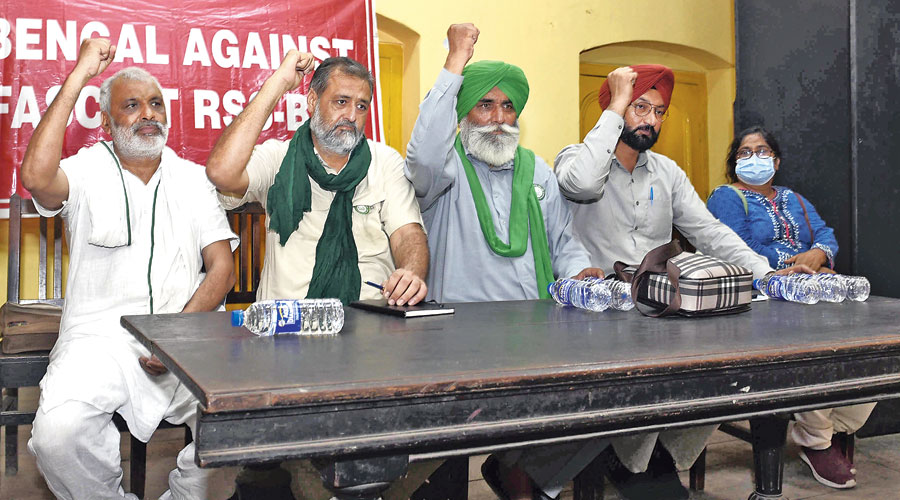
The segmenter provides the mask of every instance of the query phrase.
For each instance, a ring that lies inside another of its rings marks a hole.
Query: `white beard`
[[[136,134],[136,130],[149,124],[145,121],[139,121],[131,127],[120,126],[114,122],[111,123],[111,135],[116,149],[123,157],[132,158],[155,158],[160,156],[167,142],[168,130],[168,126],[160,122],[154,121],[148,123],[156,126],[160,129],[160,134],[149,136],[144,136]]]
[[[316,108],[310,120],[310,127],[312,134],[316,136],[322,146],[329,151],[335,154],[342,155],[346,155],[353,151],[358,144],[364,137],[364,132],[360,130],[351,122],[344,120],[336,122],[331,128],[324,120],[319,112],[319,108]],[[347,125],[353,127],[354,131],[338,130],[338,126]]]
[[[466,117],[460,123],[460,139],[467,152],[492,167],[499,167],[513,160],[518,145],[519,131],[518,125],[509,125],[505,124],[480,126],[474,125]],[[502,134],[493,134],[498,130],[502,131]]]

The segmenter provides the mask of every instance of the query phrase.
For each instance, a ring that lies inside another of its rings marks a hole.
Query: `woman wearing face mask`
[[[781,150],[773,135],[764,128],[757,126],[742,131],[732,142],[727,159],[727,176],[733,184],[720,186],[713,191],[707,202],[709,211],[736,232],[755,251],[768,259],[772,267],[778,269],[795,264],[804,264],[824,272],[833,272],[834,257],[838,249],[833,230],[826,225],[810,202],[787,187],[773,185],[773,177],[781,162]],[[816,480],[825,485],[836,488],[850,488],[856,485],[856,470],[834,437],[835,432],[853,433],[863,425],[874,407],[874,402],[844,407],[819,410],[795,414],[796,421],[791,432],[792,439],[801,447],[800,457],[810,468]]]
[[[796,264],[805,264],[813,269],[831,271],[838,248],[833,230],[826,225],[810,202],[789,188],[773,185],[773,177],[780,166],[781,151],[773,135],[762,127],[756,126],[742,131],[732,142],[727,160],[727,177],[733,184],[719,187],[712,192],[707,202],[709,211],[736,232],[753,250],[767,258],[774,269],[781,269]]]

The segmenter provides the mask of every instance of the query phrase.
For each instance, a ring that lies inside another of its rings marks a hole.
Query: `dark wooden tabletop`
[[[745,364],[771,360],[900,345],[900,300],[873,297],[865,303],[820,304],[809,306],[773,301],[755,302],[751,313],[695,319],[657,319],[642,317],[637,311],[593,313],[557,306],[549,301],[522,301],[458,304],[454,315],[408,320],[346,308],[346,322],[341,335],[318,337],[257,337],[241,327],[231,327],[228,313],[128,316],[121,322],[187,383],[208,411],[245,410],[342,398],[363,398],[389,395],[457,392],[470,388],[508,387],[533,378],[573,379],[631,374],[690,367]]]
[[[802,305],[775,301],[754,302],[751,312],[719,317],[658,319],[644,317],[636,311],[592,313],[558,306],[549,300],[455,304],[455,315],[405,319],[347,308],[343,333],[326,337],[257,337],[242,327],[231,327],[228,313],[125,316],[121,322],[183,381],[202,403],[197,447],[200,464],[217,465],[299,457],[436,451],[558,439],[573,435],[598,435],[726,420],[881,398],[900,392],[900,300],[874,297],[863,303]]]

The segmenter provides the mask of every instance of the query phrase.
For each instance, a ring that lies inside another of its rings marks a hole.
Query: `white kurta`
[[[118,411],[128,423],[131,433],[146,442],[166,413],[179,382],[173,374],[150,376],[139,366],[138,358],[150,353],[119,325],[121,315],[180,312],[201,282],[202,249],[215,241],[230,240],[234,249],[238,238],[232,233],[203,167],[180,158],[169,148],[164,149],[160,166],[147,185],[123,168],[120,173],[113,157],[100,142],[62,161],[60,165],[68,177],[69,197],[60,210],[48,210],[35,203],[40,213],[49,217],[61,212],[65,222],[69,256],[66,297],[60,328],[60,337],[50,355],[50,364],[41,384],[41,409],[48,411],[69,400],[81,401],[109,413]],[[129,232],[129,221],[131,244],[109,248],[96,245],[97,235],[124,234],[126,243]]]

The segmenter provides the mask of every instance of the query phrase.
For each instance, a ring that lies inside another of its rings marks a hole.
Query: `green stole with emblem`
[[[481,183],[470,160],[466,156],[460,137],[456,135],[455,148],[462,162],[475,205],[477,215],[482,232],[488,245],[495,254],[505,257],[518,257],[524,255],[530,233],[539,298],[550,298],[548,287],[553,280],[553,274],[548,241],[541,208],[533,186],[535,163],[535,155],[531,150],[518,146],[515,154],[514,162],[509,227],[509,243],[504,243],[496,234],[492,217]]]

